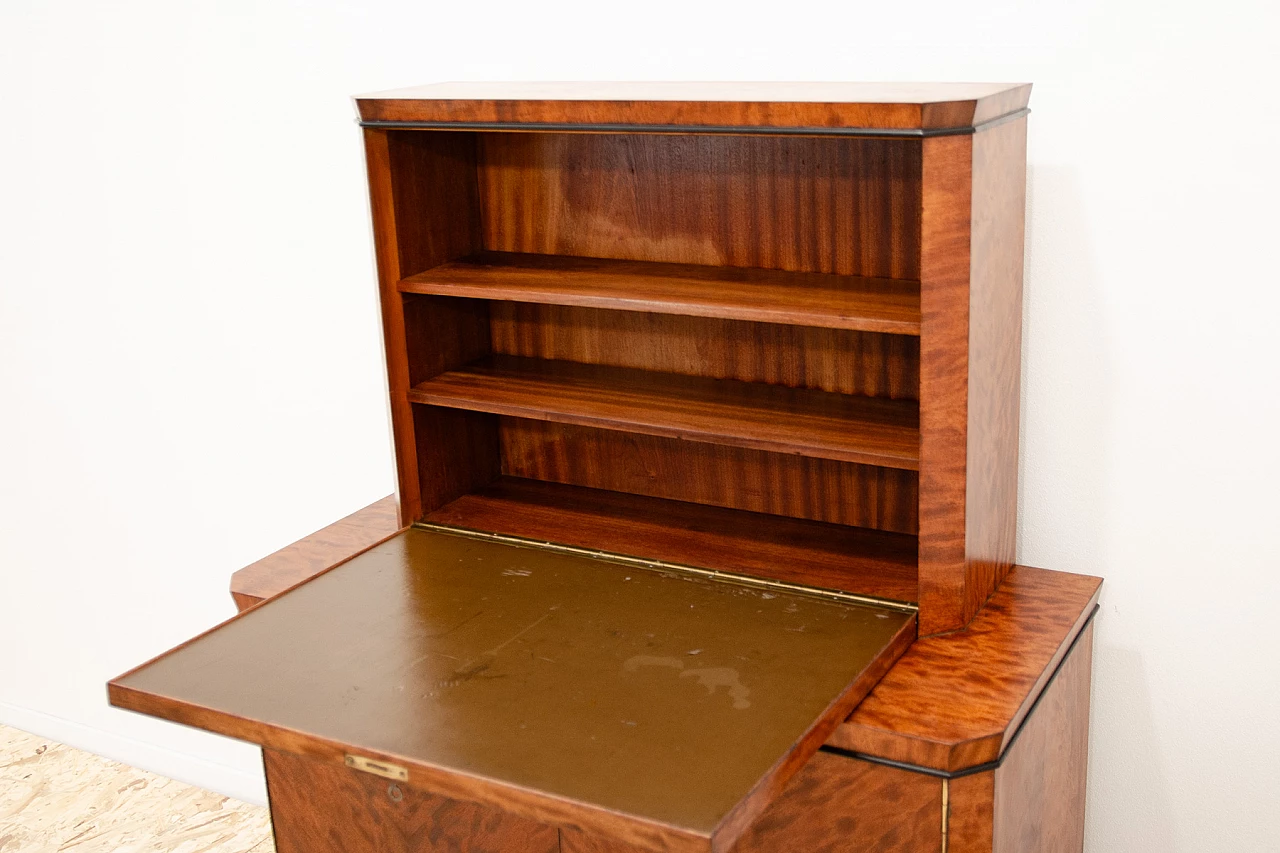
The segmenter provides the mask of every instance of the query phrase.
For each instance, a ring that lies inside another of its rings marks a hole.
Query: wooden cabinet
[[[445,85],[358,97],[369,172],[398,494],[236,574],[233,587],[241,616],[111,683],[113,703],[263,744],[278,846],[287,851],[837,851],[1080,850],[1091,628],[1100,580],[1014,566],[1027,86],[841,84]]]

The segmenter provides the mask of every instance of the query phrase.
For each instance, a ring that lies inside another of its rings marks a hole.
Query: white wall
[[[644,3],[174,2],[4,2],[0,18],[0,721],[252,800],[263,796],[253,749],[106,707],[104,681],[231,614],[230,571],[391,491],[361,158],[348,94],[443,79],[973,79],[1033,80],[1020,549],[1022,562],[1107,576],[1096,658],[1088,849],[1094,853],[1273,851],[1280,775],[1280,651],[1267,616],[1279,613],[1280,370],[1275,332],[1278,296],[1275,14],[1270,3],[1008,2],[705,4],[648,0]]]

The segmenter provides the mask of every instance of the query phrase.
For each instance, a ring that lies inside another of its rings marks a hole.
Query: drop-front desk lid
[[[915,634],[915,616],[908,611],[747,585],[437,530],[411,529],[115,680],[109,685],[112,704],[280,749],[391,775],[430,793],[493,805],[506,811],[652,849],[726,850],[904,649]]]

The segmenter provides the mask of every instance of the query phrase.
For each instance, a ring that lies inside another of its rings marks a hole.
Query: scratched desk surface
[[[413,529],[117,680],[123,688],[310,735],[510,784],[699,832],[710,832],[880,654],[911,617],[901,612],[676,575],[596,559],[424,530]]]

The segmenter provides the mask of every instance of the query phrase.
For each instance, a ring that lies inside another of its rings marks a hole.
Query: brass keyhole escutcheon
[[[403,792],[399,786],[393,783],[394,784],[389,785],[387,791],[388,797],[394,802],[398,803],[402,801],[404,797]]]

